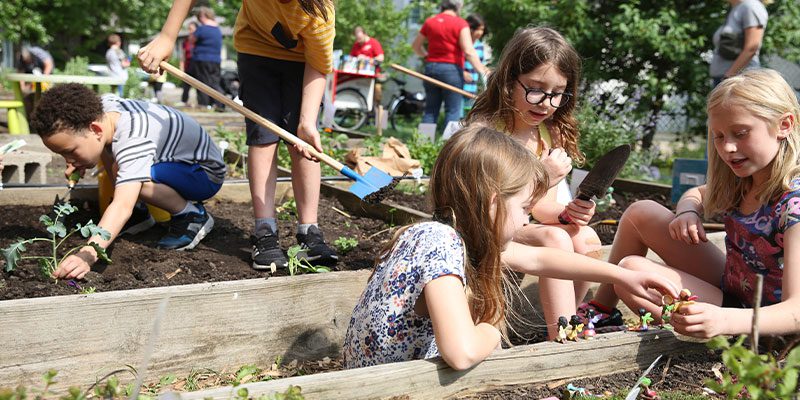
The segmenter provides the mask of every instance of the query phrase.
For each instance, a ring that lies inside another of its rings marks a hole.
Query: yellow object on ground
[[[22,101],[12,100],[0,100],[0,108],[4,108],[7,109],[8,128],[10,134],[30,134],[28,123],[24,113],[24,105]]]
[[[113,197],[114,189],[113,183],[101,162],[97,167],[102,171],[97,175],[98,183],[98,200],[101,214],[105,212]],[[170,220],[171,216],[166,210],[147,204],[148,209],[150,213],[157,222],[165,222]]]

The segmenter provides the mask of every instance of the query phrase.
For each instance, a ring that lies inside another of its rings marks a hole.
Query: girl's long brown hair
[[[571,158],[580,164],[586,159],[578,147],[579,134],[577,121],[573,115],[577,102],[577,88],[580,81],[581,59],[575,50],[560,33],[550,28],[542,27],[533,27],[518,30],[504,48],[496,68],[489,77],[485,90],[479,94],[472,109],[466,118],[466,122],[486,121],[509,133],[515,130],[514,115],[521,112],[513,104],[513,93],[520,75],[530,72],[539,66],[548,63],[556,67],[567,79],[567,86],[565,92],[573,95],[567,103],[557,109],[549,121],[545,121],[553,136],[561,137],[563,146]]]
[[[465,267],[468,300],[475,323],[486,322],[504,329],[507,307],[504,284],[504,269],[501,263],[500,255],[505,245],[503,235],[505,219],[508,211],[505,206],[505,200],[534,184],[533,198],[537,199],[545,194],[549,186],[547,174],[539,161],[526,149],[509,136],[479,124],[472,124],[453,135],[443,147],[437,159],[430,177],[429,191],[434,210],[434,219],[451,225],[459,234],[465,245]],[[382,258],[388,255],[399,237],[408,226],[397,232],[381,253]],[[495,196],[495,216],[491,213],[493,196]]]
[[[329,0],[298,0],[301,7],[305,13],[313,17],[322,18],[326,21],[328,20],[328,8],[333,9],[334,5],[333,1]]]

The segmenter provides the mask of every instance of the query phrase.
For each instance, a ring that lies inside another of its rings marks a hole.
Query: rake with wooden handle
[[[249,109],[233,101],[223,94],[192,77],[176,67],[163,60],[159,65],[161,69],[176,76],[182,81],[199,90],[258,124],[266,128],[289,143],[305,148],[315,158],[327,164],[345,176],[355,181],[349,190],[364,201],[371,202],[380,202],[386,195],[400,181],[385,172],[373,167],[363,176],[324,153],[318,151],[311,145]]]
[[[425,75],[393,63],[389,65],[395,69],[409,75],[443,88],[454,92],[471,99],[475,99],[477,96],[474,94],[461,89]]]

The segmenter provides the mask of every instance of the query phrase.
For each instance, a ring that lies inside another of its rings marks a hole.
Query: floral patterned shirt
[[[457,275],[466,286],[464,266],[464,245],[456,231],[450,226],[436,222],[424,222],[409,227],[400,237],[388,256],[378,264],[355,308],[347,331],[343,348],[345,368],[353,368],[439,356],[431,320],[427,317],[417,315],[414,310],[415,304],[426,284],[437,278],[447,275]]]
[[[800,221],[800,178],[793,180],[789,191],[785,192],[774,204],[765,204],[753,213],[748,215],[743,215],[737,210],[729,211],[725,217],[725,228],[727,235],[725,241],[727,254],[724,274],[722,280],[722,290],[737,297],[745,305],[751,308],[756,286],[756,274],[762,274],[764,278],[762,305],[781,303],[784,247],[783,239],[785,231]]]

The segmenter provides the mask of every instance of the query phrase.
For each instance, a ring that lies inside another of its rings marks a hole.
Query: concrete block
[[[18,150],[4,156],[3,160],[2,183],[37,184],[45,184],[47,180],[46,175],[46,171],[47,165],[52,161],[52,154],[48,152],[43,152],[23,150]]]

